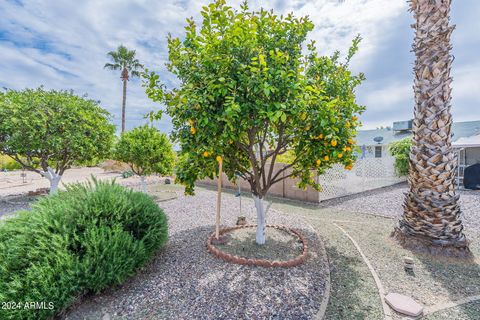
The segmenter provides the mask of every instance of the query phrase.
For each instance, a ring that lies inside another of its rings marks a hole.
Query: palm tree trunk
[[[122,123],[121,132],[122,134],[125,130],[125,126],[126,110],[126,102],[127,84],[127,79],[125,78],[123,78],[123,88],[122,107]]]
[[[452,60],[450,38],[454,26],[449,25],[450,0],[412,0],[410,3],[416,22],[413,26],[415,30],[415,39],[413,47],[416,56],[414,89],[415,97],[415,106],[413,126],[413,145],[410,153],[409,190],[404,202],[404,213],[394,233],[395,237],[405,244],[411,244],[418,249],[439,253],[469,252],[460,217],[460,208],[457,202],[459,197],[455,191],[455,170],[457,161],[452,149],[451,140],[452,117],[450,111],[451,91],[450,84],[452,80],[450,73]]]

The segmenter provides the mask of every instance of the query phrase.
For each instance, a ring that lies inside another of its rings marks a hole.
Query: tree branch
[[[258,169],[256,157],[254,153],[253,146],[254,148],[254,138],[256,133],[256,129],[255,127],[248,131],[249,144],[248,151],[248,152],[254,175],[251,183],[252,185],[252,189],[254,193],[258,195],[260,190],[258,189],[258,185],[260,182],[260,178],[261,178],[259,174]]]
[[[272,185],[288,178],[292,177],[294,174],[293,172],[285,176],[282,176],[281,178],[271,181],[271,185]]]
[[[43,173],[39,170],[35,168],[31,165],[25,163],[21,160],[20,159],[17,155],[14,155],[6,153],[9,157],[21,164],[24,168],[26,168],[31,171],[35,172],[43,176]]]
[[[271,180],[275,164],[276,158],[282,147],[283,134],[284,130],[284,126],[283,125],[279,125],[281,126],[278,129],[278,141],[276,149],[272,152],[273,157],[272,158],[270,165],[268,176],[268,186],[271,186]]]

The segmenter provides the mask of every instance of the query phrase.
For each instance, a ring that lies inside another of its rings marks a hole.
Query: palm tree
[[[459,254],[469,254],[468,243],[463,232],[463,226],[460,217],[461,211],[457,202],[459,197],[455,191],[455,170],[457,163],[451,144],[451,132],[452,118],[450,110],[452,80],[450,73],[452,60],[450,38],[454,27],[449,24],[449,15],[451,0],[410,0],[410,9],[414,14],[416,22],[412,27],[416,30],[413,48],[416,58],[414,70],[415,76],[414,84],[415,102],[412,145],[410,156],[409,189],[405,199],[403,216],[395,229],[394,236],[405,245],[433,253]]]
[[[142,69],[143,69],[143,65],[139,63],[138,59],[135,58],[136,50],[128,50],[125,46],[121,45],[115,51],[111,51],[106,54],[111,59],[112,63],[106,63],[104,67],[111,70],[121,70],[121,78],[123,82],[122,114],[122,127],[121,132],[123,133],[125,130],[125,120],[126,100],[127,82],[130,77],[139,77]]]

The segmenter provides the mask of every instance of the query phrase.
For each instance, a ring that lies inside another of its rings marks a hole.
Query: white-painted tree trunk
[[[146,194],[148,194],[148,192],[147,185],[145,180],[145,176],[141,175],[143,176],[140,176],[141,183],[143,192]]]
[[[58,176],[56,176],[50,180],[50,194],[53,194],[57,192],[58,191],[58,187],[61,180],[62,176],[56,175]]]
[[[257,245],[261,245],[265,244],[266,230],[266,214],[264,206],[264,203],[263,199],[253,195],[253,197],[257,213],[257,220],[256,241]]]
[[[41,173],[42,175],[43,176],[49,180],[50,184],[50,194],[53,194],[57,192],[58,190],[59,184],[61,180],[62,176],[57,174],[52,168],[48,167],[47,169],[48,170]]]

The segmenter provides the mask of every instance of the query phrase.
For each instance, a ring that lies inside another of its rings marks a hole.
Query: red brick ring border
[[[273,228],[285,231],[286,232],[299,238],[303,245],[303,250],[302,254],[293,259],[285,261],[277,261],[279,260],[272,261],[264,259],[249,259],[227,253],[216,248],[211,242],[215,237],[215,233],[210,235],[207,240],[207,250],[217,257],[229,262],[242,265],[251,265],[265,267],[293,267],[304,263],[308,256],[308,246],[307,241],[301,233],[293,229],[278,225],[267,225],[266,228]],[[231,231],[244,228],[253,228],[257,225],[245,225],[243,226],[238,226],[221,229],[219,234],[222,235]]]

